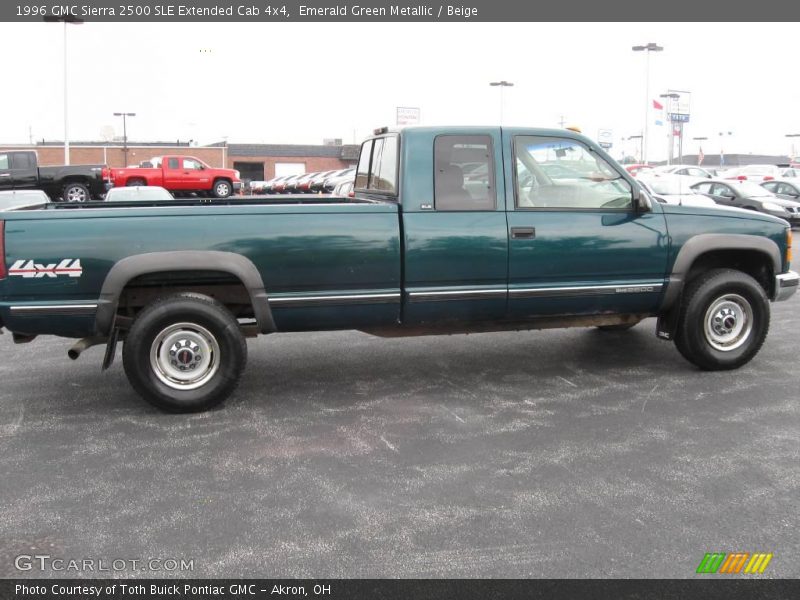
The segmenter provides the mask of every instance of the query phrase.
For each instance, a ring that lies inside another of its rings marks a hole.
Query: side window
[[[354,185],[355,189],[366,189],[369,181],[369,168],[372,152],[373,140],[368,140],[362,144],[361,151],[357,168],[356,176]]]
[[[179,167],[179,159],[176,157],[170,157],[168,160],[168,169],[178,169]]]
[[[711,190],[713,184],[704,182],[697,185],[692,188],[698,193],[705,194],[709,194]]]
[[[9,155],[10,161],[10,168],[15,169],[30,169],[35,167],[32,153],[26,152],[14,152]]]
[[[0,169],[8,170],[10,167],[9,162],[9,158],[8,154],[0,154]]]
[[[566,138],[531,136],[517,136],[514,141],[516,172],[516,204],[518,208],[608,209],[633,209],[633,193],[630,185],[610,164],[579,141]]]
[[[775,193],[782,193],[780,189],[778,184],[774,182],[767,182],[769,183],[764,183],[763,186],[765,188],[769,191]]]
[[[712,194],[719,197],[733,197],[734,195],[728,186],[721,184],[716,184],[713,189]]]
[[[200,170],[202,168],[201,164],[197,161],[193,159],[187,158],[183,158],[183,165],[184,169]]]
[[[434,144],[434,202],[436,211],[481,211],[494,210],[496,206],[495,175],[493,154],[491,137],[486,135],[458,136],[445,135],[436,137]]]
[[[355,189],[395,194],[397,190],[397,166],[399,137],[394,135],[377,138],[363,142],[356,173]]]
[[[373,152],[371,175],[369,185],[370,190],[394,193],[397,193],[397,180],[398,136],[389,136],[375,141],[375,146]]]

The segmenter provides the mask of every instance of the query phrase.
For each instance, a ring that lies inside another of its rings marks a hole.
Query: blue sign
[[[689,122],[689,115],[685,114],[669,113],[669,119],[674,122]]]

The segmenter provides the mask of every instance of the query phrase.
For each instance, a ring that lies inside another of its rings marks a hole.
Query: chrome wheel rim
[[[228,184],[224,183],[219,183],[216,187],[216,191],[217,195],[222,196],[227,196],[229,193],[229,188]]]
[[[66,194],[68,202],[84,202],[86,199],[86,191],[82,188],[76,187],[72,187],[67,189],[67,193]]]
[[[216,338],[204,327],[191,323],[176,323],[162,330],[155,338],[151,346],[150,357],[151,368],[160,381],[172,389],[181,390],[194,390],[206,384],[218,372],[220,359],[220,349]]]
[[[726,294],[713,301],[706,312],[704,320],[704,331],[706,339],[711,346],[718,351],[727,352],[732,351],[740,347],[747,341],[751,334],[753,325],[753,314],[751,305],[746,299],[737,294]]]

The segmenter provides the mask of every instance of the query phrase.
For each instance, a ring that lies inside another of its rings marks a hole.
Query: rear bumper
[[[781,301],[786,300],[796,293],[800,281],[800,275],[793,271],[789,271],[789,272],[777,275],[775,278],[775,291],[773,301]]]

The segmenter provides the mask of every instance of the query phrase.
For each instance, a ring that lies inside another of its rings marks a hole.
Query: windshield
[[[735,188],[748,197],[772,197],[775,195],[756,183],[747,181],[741,181],[739,182],[732,182]]]

